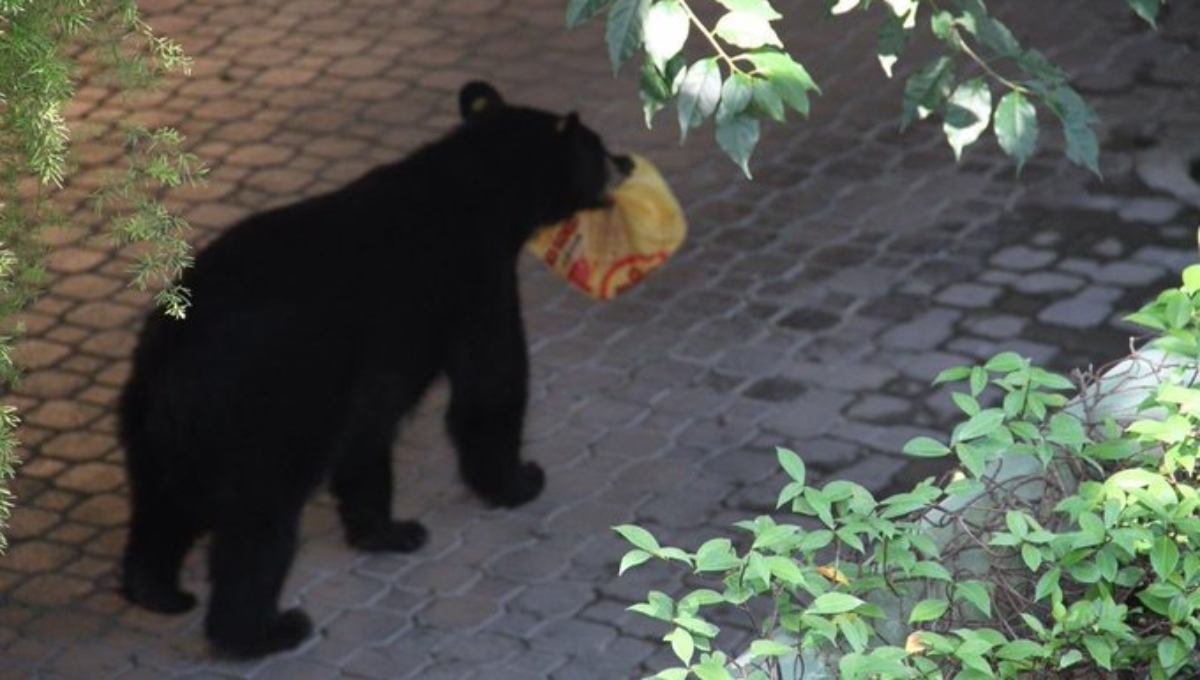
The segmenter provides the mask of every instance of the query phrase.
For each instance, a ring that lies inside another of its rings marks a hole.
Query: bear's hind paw
[[[545,475],[542,469],[536,462],[525,462],[516,469],[509,478],[504,486],[496,489],[481,490],[481,495],[489,502],[498,506],[511,508],[522,505],[536,498],[541,492],[545,485]]]
[[[173,615],[185,613],[195,607],[197,599],[194,595],[180,589],[149,584],[128,579],[122,586],[122,595],[131,602],[146,609],[160,614]]]
[[[419,523],[415,521],[389,521],[366,532],[355,532],[347,538],[351,547],[368,552],[413,552],[425,544],[428,538],[428,531]]]

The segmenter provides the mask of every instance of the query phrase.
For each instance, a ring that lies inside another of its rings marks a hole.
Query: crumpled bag
[[[613,205],[609,208],[582,211],[560,224],[540,230],[527,244],[528,249],[575,288],[596,299],[610,300],[635,285],[664,264],[681,245],[686,235],[686,223],[681,206],[655,167],[644,158],[633,154],[634,170],[613,192]]]

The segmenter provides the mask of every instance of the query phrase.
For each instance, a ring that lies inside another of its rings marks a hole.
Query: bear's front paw
[[[545,475],[542,469],[537,463],[527,462],[520,465],[509,477],[504,484],[494,488],[480,491],[482,496],[490,503],[504,507],[515,507],[531,501],[539,495],[545,486]]]
[[[410,552],[416,550],[426,543],[429,533],[420,523],[413,521],[390,521],[363,531],[348,530],[348,542],[354,548],[368,552]]]

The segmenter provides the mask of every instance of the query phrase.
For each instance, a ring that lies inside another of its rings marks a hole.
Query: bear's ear
[[[470,120],[482,114],[494,111],[504,105],[503,100],[495,88],[486,82],[478,81],[472,81],[462,87],[459,97],[460,112],[464,120]]]
[[[573,111],[566,116],[558,120],[556,124],[556,131],[559,133],[565,133],[575,130],[579,125],[579,118],[577,113]]]

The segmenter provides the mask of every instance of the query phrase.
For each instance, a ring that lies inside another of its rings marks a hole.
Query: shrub
[[[852,481],[832,481],[819,488],[808,484],[802,458],[781,448],[777,459],[791,481],[778,494],[778,507],[791,511],[738,523],[749,544],[740,550],[727,537],[708,540],[693,552],[661,545],[649,532],[631,524],[615,528],[633,547],[621,560],[621,573],[656,558],[683,566],[713,582],[676,599],[657,591],[630,609],[669,625],[665,638],[681,664],[653,676],[665,680],[773,679],[794,656],[808,670],[837,668],[840,678],[1011,678],[1194,677],[1200,673],[1200,524],[1196,466],[1200,411],[1200,264],[1185,270],[1182,288],[1168,290],[1129,319],[1156,332],[1146,347],[1103,376],[1079,375],[1076,384],[1012,353],[1002,353],[981,366],[950,368],[935,380],[961,387],[952,397],[964,416],[946,442],[918,437],[903,448],[912,457],[952,457],[958,465],[940,482],[925,480],[910,491],[880,500]],[[705,615],[723,606],[745,611],[758,634],[740,659],[718,647],[719,630]]]

